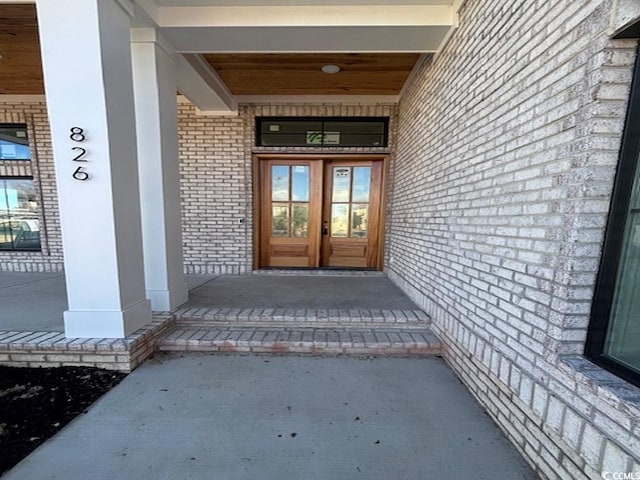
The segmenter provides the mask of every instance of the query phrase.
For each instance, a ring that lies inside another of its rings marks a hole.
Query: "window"
[[[7,160],[30,160],[31,156],[28,139],[26,124],[0,124],[0,161]]]
[[[35,187],[32,178],[0,178],[0,251],[7,250],[40,250],[40,224],[38,216]]]
[[[258,146],[325,147],[388,147],[388,118],[384,117],[260,117],[256,119],[256,141]]]
[[[609,220],[592,309],[592,315],[585,353],[591,360],[633,383],[640,386],[640,48],[637,56],[618,169]]]

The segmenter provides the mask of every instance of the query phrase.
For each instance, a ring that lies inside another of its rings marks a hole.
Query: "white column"
[[[132,55],[140,185],[146,294],[154,311],[171,311],[188,300],[188,287],[184,280],[178,157],[176,63],[171,47],[163,42],[154,28],[132,29]]]
[[[65,0],[64,5],[58,0],[37,0],[38,16],[47,105],[49,116],[57,181],[69,308],[64,314],[66,336],[123,338],[151,321],[151,309],[145,294],[141,227],[130,45],[130,4],[123,0]],[[82,162],[72,160],[83,152],[79,148],[87,152],[79,158]]]

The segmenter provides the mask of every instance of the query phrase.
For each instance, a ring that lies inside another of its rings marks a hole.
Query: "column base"
[[[167,290],[146,290],[146,294],[151,303],[151,309],[155,312],[171,312],[181,305],[187,302],[188,298],[188,286],[186,281]]]
[[[87,311],[69,310],[64,312],[65,337],[70,338],[124,338],[152,321],[150,302],[146,299],[122,311]]]

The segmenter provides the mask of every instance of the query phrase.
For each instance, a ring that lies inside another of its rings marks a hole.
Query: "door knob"
[[[328,235],[328,228],[327,221],[324,221],[324,223],[322,227],[322,235]]]

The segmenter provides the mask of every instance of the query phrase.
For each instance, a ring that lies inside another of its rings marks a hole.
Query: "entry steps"
[[[187,351],[332,354],[418,356],[440,355],[441,343],[431,329],[429,316],[420,310],[374,310],[358,308],[344,309],[289,308],[283,309],[248,308],[244,309],[217,308],[184,308],[174,312],[176,325],[170,333],[158,341],[157,348],[161,351]]]
[[[356,308],[348,309],[281,308],[277,309],[265,308],[247,308],[243,309],[223,308],[182,308],[174,312],[175,321],[180,325],[199,326],[223,325],[282,326],[302,325],[316,327],[387,327],[422,328],[430,324],[430,317],[421,310],[385,310]]]
[[[175,329],[157,343],[157,349],[161,351],[239,352],[268,353],[282,353],[372,355],[418,356],[441,355],[441,343],[429,327],[415,328],[379,327],[369,328],[348,327],[344,328],[296,326],[287,327],[275,326],[226,326],[222,325],[200,326],[190,326],[182,324],[175,327]]]

